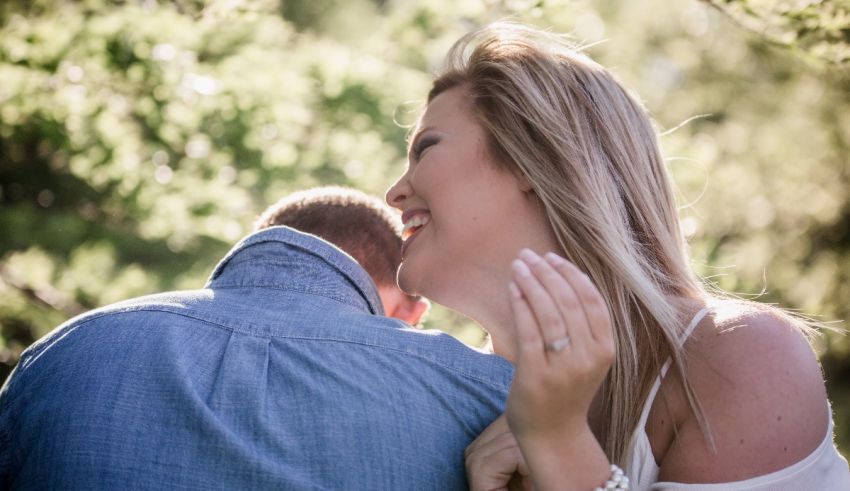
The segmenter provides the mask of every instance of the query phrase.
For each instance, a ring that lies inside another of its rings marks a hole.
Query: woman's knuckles
[[[606,368],[610,367],[614,360],[616,354],[616,350],[613,342],[601,342],[598,350],[598,354],[599,358],[602,363]]]
[[[558,292],[556,295],[557,303],[566,311],[576,311],[582,309],[582,305],[578,298],[574,295],[562,292]]]
[[[556,313],[558,312],[548,312],[546,313],[540,314],[540,322],[546,327],[555,328],[559,328],[563,326],[563,322],[561,316]]]

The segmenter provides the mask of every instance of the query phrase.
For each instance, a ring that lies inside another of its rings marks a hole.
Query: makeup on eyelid
[[[439,143],[439,137],[435,135],[431,135],[423,132],[419,134],[411,147],[410,157],[414,160],[419,161],[423,152],[431,146],[435,144]]]

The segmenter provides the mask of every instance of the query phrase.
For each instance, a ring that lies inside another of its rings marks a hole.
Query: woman
[[[681,483],[729,483],[704,489],[850,489],[850,472],[833,445],[831,415],[820,370],[801,323],[778,310],[710,295],[691,271],[679,225],[674,197],[653,128],[643,108],[601,67],[553,35],[516,25],[496,24],[461,38],[449,54],[447,68],[435,81],[410,145],[408,170],[387,193],[387,202],[403,211],[406,238],[398,280],[404,291],[423,295],[474,318],[490,332],[495,352],[514,362],[517,369],[505,416],[496,421],[466,451],[472,489],[496,489],[529,473],[537,489],[623,489],[627,481],[613,465],[625,468],[633,489],[693,489]]]

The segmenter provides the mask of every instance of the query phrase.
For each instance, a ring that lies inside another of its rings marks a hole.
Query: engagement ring
[[[545,343],[544,346],[547,351],[552,351],[557,352],[562,351],[565,347],[569,345],[570,341],[569,335],[564,337],[556,340],[552,342]]]

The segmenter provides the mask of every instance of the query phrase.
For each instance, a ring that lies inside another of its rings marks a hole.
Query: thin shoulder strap
[[[698,311],[694,317],[691,322],[687,327],[679,340],[679,348],[683,345],[691,335],[697,326],[702,320],[712,309],[712,307],[707,306]]]
[[[660,372],[653,385],[644,405],[639,422],[638,428],[644,428],[653,403],[661,384],[662,380],[671,366],[671,359],[667,359],[662,367]],[[683,333],[678,342],[680,347],[684,344],[704,317],[711,311],[711,307],[704,307],[695,315]]]

